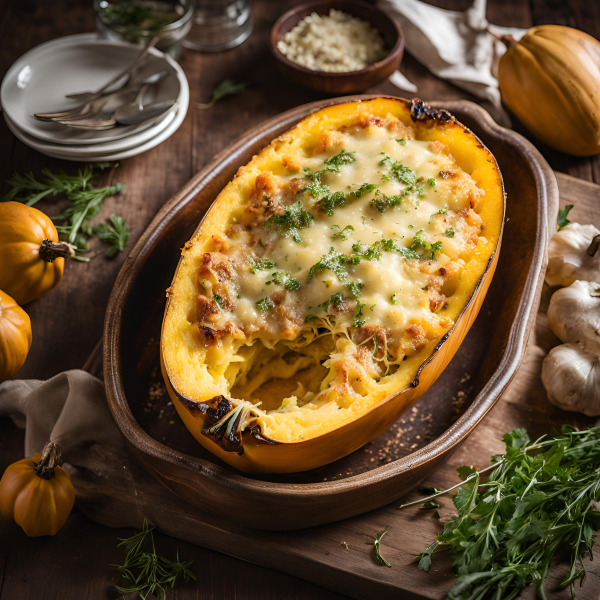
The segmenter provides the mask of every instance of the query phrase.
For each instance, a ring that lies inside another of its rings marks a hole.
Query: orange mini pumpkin
[[[30,318],[27,314],[11,297],[0,289],[0,382],[12,377],[23,365],[27,357],[32,341],[32,334]]]
[[[0,482],[0,513],[4,518],[14,520],[31,537],[49,535],[53,536],[64,524],[74,505],[75,490],[67,472],[60,466],[62,462],[59,443],[49,442],[41,453],[14,463],[7,468]]]
[[[65,258],[74,254],[73,247],[65,242],[60,242],[56,228],[49,217],[37,209],[18,202],[10,202],[0,203],[0,278],[0,288],[13,297],[18,304],[22,305],[38,298],[54,287],[62,278]]]

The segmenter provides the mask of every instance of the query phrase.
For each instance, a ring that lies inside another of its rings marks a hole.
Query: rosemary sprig
[[[152,532],[154,528],[149,526],[145,519],[142,531],[129,538],[120,540],[118,547],[123,547],[126,553],[123,565],[113,565],[122,575],[129,586],[114,586],[122,595],[136,593],[144,600],[152,593],[160,600],[164,600],[166,596],[165,586],[175,587],[181,578],[186,584],[190,579],[197,580],[196,576],[189,568],[193,561],[181,562],[178,555],[175,562],[156,554],[154,540]],[[151,552],[144,552],[147,538],[150,542]],[[137,574],[133,572],[139,570]]]
[[[77,246],[78,260],[90,260],[79,256],[83,252],[88,251],[86,242],[93,235],[98,235],[102,240],[108,235],[103,226],[95,231],[88,224],[89,220],[99,213],[106,198],[120,193],[126,187],[121,183],[101,188],[95,188],[90,184],[95,175],[92,165],[86,165],[84,169],[78,171],[77,175],[69,175],[63,172],[54,173],[47,169],[42,170],[42,180],[37,180],[32,173],[21,174],[15,173],[7,182],[12,188],[1,200],[21,202],[29,206],[33,206],[46,197],[63,196],[71,203],[63,213],[51,219],[59,224],[56,227],[61,238]],[[107,252],[108,257],[123,249],[128,238],[126,222],[120,217],[114,217],[121,220],[114,233],[105,240],[114,245]],[[95,168],[103,169],[107,167],[107,163],[98,163]],[[114,229],[115,225],[111,218],[111,223]]]
[[[381,555],[380,550],[381,541],[383,537],[389,530],[389,525],[384,530],[379,533],[375,538],[374,545],[373,543],[376,560],[381,564],[391,568],[391,564]]]
[[[230,79],[226,79],[219,84],[213,91],[210,101],[207,103],[199,103],[195,106],[199,109],[207,109],[212,107],[215,103],[228,96],[241,94],[247,87],[247,82],[235,82]]]
[[[574,583],[579,579],[582,586],[586,575],[583,557],[587,553],[591,560],[595,534],[600,528],[600,514],[595,504],[600,498],[600,426],[581,431],[565,425],[557,435],[531,442],[525,430],[519,429],[505,434],[506,453],[492,457],[492,465],[480,471],[461,466],[459,473],[465,480],[449,489],[400,507],[410,506],[428,501],[460,486],[453,500],[459,516],[446,524],[443,532],[418,556],[420,569],[428,571],[434,551],[439,547],[449,547],[457,580],[448,596],[450,600],[486,599],[505,600],[512,599],[525,587],[535,584],[538,597],[544,598],[543,582],[556,551],[567,547],[571,554],[571,569],[560,585],[570,586],[572,597],[575,593]],[[481,475],[490,471],[487,482],[481,483]]]

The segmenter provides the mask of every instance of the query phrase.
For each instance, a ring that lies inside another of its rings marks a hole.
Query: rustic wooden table
[[[298,1],[254,0],[254,33],[241,47],[216,55],[203,55],[184,50],[181,62],[190,83],[191,107],[182,126],[173,137],[148,153],[126,160],[110,175],[101,176],[98,183],[107,184],[109,178],[124,182],[128,187],[120,196],[107,200],[103,214],[119,213],[126,218],[132,231],[129,247],[168,198],[221,149],[254,125],[294,106],[322,98],[319,94],[300,88],[280,76],[268,48],[268,31],[278,15]],[[131,531],[107,529],[75,512],[55,538],[28,539],[16,525],[0,520],[0,600],[47,599],[77,600],[117,597],[115,572],[108,565],[120,560],[115,539],[129,535]],[[26,307],[33,323],[34,341],[28,360],[18,377],[43,379],[67,369],[80,367],[102,335],[104,312],[111,286],[124,259],[125,253],[112,260],[99,257],[89,264],[69,263],[62,283],[50,294]],[[158,534],[156,542],[161,552],[170,557],[178,549],[182,557],[193,561],[199,583],[175,589],[168,597],[180,599],[195,598],[343,598],[310,583]],[[53,38],[95,30],[90,0],[0,0],[0,71],[3,75],[15,59],[31,48]],[[570,25],[600,38],[600,3],[587,0],[572,0],[567,3],[554,0],[489,0],[487,15],[491,22],[501,25],[525,27],[545,23]],[[19,143],[2,122],[0,126],[0,182],[15,172],[39,171],[44,167],[74,171],[78,165],[48,158]],[[406,56],[402,69],[419,87],[419,96],[425,100],[473,98],[461,90],[432,76],[410,56]],[[536,144],[554,169],[600,184],[600,159],[579,159],[562,155]],[[22,457],[23,435],[8,419],[0,419],[0,473],[12,462]],[[225,99],[208,111],[194,109],[195,103],[207,101],[213,88],[225,78],[248,81],[250,88],[241,96]],[[437,5],[453,9],[465,9],[472,0],[432,0]],[[403,95],[386,82],[368,91]],[[61,205],[50,201],[41,206],[50,212],[59,211]]]

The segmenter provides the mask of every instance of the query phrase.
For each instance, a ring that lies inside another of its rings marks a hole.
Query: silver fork
[[[54,121],[61,122],[67,120],[74,120],[88,118],[99,113],[106,104],[115,98],[135,92],[138,92],[141,87],[155,84],[162,80],[169,72],[165,70],[147,76],[143,81],[122,88],[114,92],[106,93],[99,97],[89,101],[77,108],[72,110],[53,113],[36,113],[34,116],[40,120],[45,121]]]
[[[145,58],[148,54],[151,48],[155,46],[161,37],[156,34],[146,45],[131,65],[130,65],[122,72],[116,76],[101,88],[95,92],[85,92],[70,94],[64,96],[71,99],[78,99],[88,101],[106,92],[111,86],[115,84],[123,78],[130,75],[135,69]],[[123,87],[127,85],[128,81],[124,81]]]
[[[96,92],[84,92],[65,96],[72,99],[80,99],[85,100],[84,104],[68,110],[51,113],[35,113],[34,116],[40,120],[47,121],[58,119],[73,118],[78,114],[82,115],[87,114],[86,108],[89,103],[100,98],[104,95],[111,95],[123,91],[128,87],[127,80],[120,89],[105,94],[106,90],[123,78],[130,75],[135,69],[145,58],[150,50],[159,41],[159,36],[154,36],[148,43],[132,64],[124,71],[119,74]]]

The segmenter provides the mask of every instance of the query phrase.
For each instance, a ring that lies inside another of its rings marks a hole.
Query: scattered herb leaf
[[[215,103],[228,96],[241,94],[247,87],[247,82],[236,82],[231,79],[225,79],[213,90],[210,101],[207,103],[199,103],[195,106],[199,109],[207,109],[212,107]]]
[[[564,209],[559,210],[558,215],[558,229],[559,231],[565,227],[565,226],[571,222],[567,217],[570,211],[573,209],[574,205],[566,205]]]
[[[391,564],[385,560],[381,554],[380,549],[381,541],[383,537],[389,530],[389,526],[388,526],[376,536],[374,543],[374,549],[376,560],[381,564],[391,568]]]

